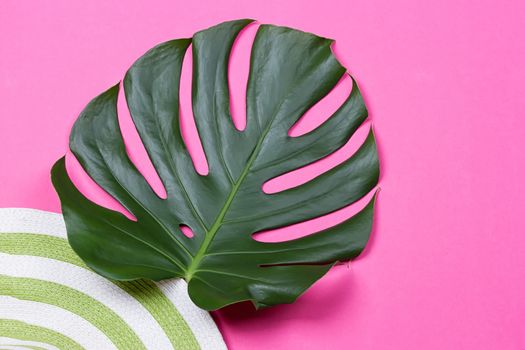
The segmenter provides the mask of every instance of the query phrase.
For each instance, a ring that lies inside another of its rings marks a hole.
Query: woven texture
[[[158,282],[143,280],[127,282],[110,281],[96,274],[86,266],[68,245],[62,215],[30,209],[9,209],[0,209],[0,349],[7,349],[161,349],[226,349],[223,339],[209,314],[193,305],[187,294],[185,280],[173,280]]]

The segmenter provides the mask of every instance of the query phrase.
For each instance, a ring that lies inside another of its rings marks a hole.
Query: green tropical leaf
[[[147,278],[155,280],[177,277],[187,279],[190,298],[200,307],[211,310],[244,300],[251,300],[257,307],[292,302],[337,262],[354,258],[362,251],[369,237],[373,216],[373,199],[355,216],[329,229],[289,241],[272,243],[256,241],[252,236],[255,232],[285,226],[327,214],[360,200],[378,184],[379,168],[376,146],[372,131],[357,152],[343,163],[302,185],[272,194],[263,193],[262,186],[268,180],[321,159],[344,145],[367,117],[367,111],[355,81],[350,95],[338,110],[317,129],[298,137],[288,137],[288,131],[303,114],[330,91],[346,72],[331,52],[331,40],[285,27],[260,25],[253,45],[247,93],[247,126],[243,132],[235,128],[230,115],[228,77],[229,55],[236,36],[252,20],[238,20],[224,23],[197,33],[192,38],[169,41],[150,50],[129,69],[123,83],[128,107],[141,139],[166,190],[167,198],[159,198],[128,157],[117,120],[118,84],[91,101],[74,124],[70,138],[70,148],[90,177],[137,218],[136,222],[117,212],[96,205],[81,194],[67,175],[64,158],[57,161],[52,170],[52,179],[61,201],[71,246],[92,269],[109,278],[120,280]],[[209,166],[209,174],[204,176],[197,174],[182,138],[179,122],[179,83],[183,58],[191,43],[193,52],[193,112]],[[188,225],[195,235],[190,239],[181,232],[181,225]]]

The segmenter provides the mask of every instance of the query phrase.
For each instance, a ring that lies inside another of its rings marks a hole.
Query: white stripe
[[[190,328],[200,346],[204,350],[222,350],[227,349],[221,334],[209,313],[195,306],[188,296],[187,289],[187,283],[181,279],[173,279],[156,283],[159,287],[175,306]],[[5,232],[22,232],[55,236],[56,237],[67,238],[66,230],[62,215],[58,214],[34,209],[20,208],[0,208],[0,233]]]
[[[34,209],[20,208],[0,208],[0,233],[4,232],[9,233],[27,233],[42,234],[65,238],[67,237],[65,224],[61,215],[59,214]]]
[[[108,350],[113,349],[117,350],[115,346],[105,334],[86,320],[75,314],[55,306],[33,301],[20,300],[12,297],[4,296],[0,296],[0,318],[22,321],[34,325],[50,329],[74,340],[81,346],[87,349],[101,349]]]
[[[161,290],[175,306],[188,325],[192,330],[202,350],[225,350],[227,349],[222,336],[208,312],[201,309],[194,305],[189,296],[187,290],[187,282],[181,278],[161,281],[156,283]]]
[[[171,344],[167,336],[152,315],[133,297],[106,279],[86,269],[67,263],[47,258],[32,256],[0,254],[0,274],[16,277],[33,278],[57,283],[77,290],[100,302],[112,310],[124,320],[144,344],[147,349],[166,349],[171,348]]]
[[[42,348],[48,350],[59,350],[58,348],[52,345],[45,343],[38,342],[34,341],[30,341],[17,339],[6,337],[0,337],[0,345],[5,348],[6,345],[13,346],[33,346]]]

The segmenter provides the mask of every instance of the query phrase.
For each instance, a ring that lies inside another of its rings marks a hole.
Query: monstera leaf
[[[166,190],[167,198],[159,198],[128,157],[117,120],[117,98],[119,87],[114,86],[91,101],[74,124],[70,138],[70,148],[90,177],[136,217],[136,221],[90,202],[74,186],[66,172],[64,158],[57,161],[52,170],[52,179],[61,201],[71,246],[93,270],[111,279],[126,280],[145,278],[156,280],[177,277],[187,279],[190,298],[201,308],[213,310],[235,302],[250,300],[258,307],[292,302],[338,261],[351,259],[361,252],[369,238],[373,215],[373,200],[355,216],[329,229],[289,241],[270,243],[254,240],[253,233],[285,226],[327,214],[361,199],[377,185],[379,172],[376,146],[372,132],[353,156],[343,163],[302,185],[273,194],[264,193],[261,186],[270,179],[323,158],[345,144],[367,117],[367,111],[355,81],[351,94],[337,111],[317,129],[298,137],[290,137],[287,132],[305,112],[328,93],[346,72],[331,52],[331,40],[288,28],[261,24],[253,44],[247,94],[247,126],[243,132],[235,128],[230,115],[228,77],[228,61],[234,39],[251,20],[239,20],[220,24],[195,34],[193,38],[169,41],[150,50],[129,69],[123,83],[128,107],[141,139]],[[197,173],[182,138],[179,121],[179,83],[183,58],[191,43],[193,52],[193,112],[209,166],[209,172],[205,177]],[[188,225],[195,235],[190,239],[181,232],[181,225]]]

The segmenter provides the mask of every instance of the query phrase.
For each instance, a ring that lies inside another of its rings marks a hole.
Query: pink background
[[[17,1],[0,1],[0,207],[30,207],[59,212],[59,202],[48,179],[51,164],[66,152],[69,129],[81,109],[93,97],[119,80],[131,63],[150,47],[168,39],[190,36],[194,32],[224,20],[251,17],[263,23],[286,25],[337,39],[335,52],[359,82],[366,98],[380,149],[382,175],[373,238],[362,257],[349,265],[338,266],[294,304],[255,312],[245,303],[214,314],[229,346],[233,349],[525,349],[525,161],[525,99],[522,92],[525,73],[524,2],[517,1],[369,1],[214,1],[115,2],[101,1]],[[280,232],[269,233],[268,239],[278,239],[316,230],[347,218],[355,208],[348,208],[322,219]],[[333,157],[272,186],[275,191],[308,178],[351,155],[352,143]],[[309,115],[297,129],[304,131],[318,124],[330,106]],[[237,122],[242,124],[242,95],[233,97]],[[89,188],[88,180],[69,162],[79,187]],[[190,119],[186,119],[187,141],[196,143]],[[138,150],[133,158],[148,172],[147,162]],[[232,76],[231,86],[242,86],[243,73]],[[343,81],[334,93],[344,96],[346,86]],[[101,202],[107,201],[94,190],[89,195]],[[235,56],[243,70],[242,53]],[[132,143],[134,136],[131,129],[126,140]],[[249,45],[250,28],[243,36]],[[198,147],[193,146],[195,158],[199,159]]]

